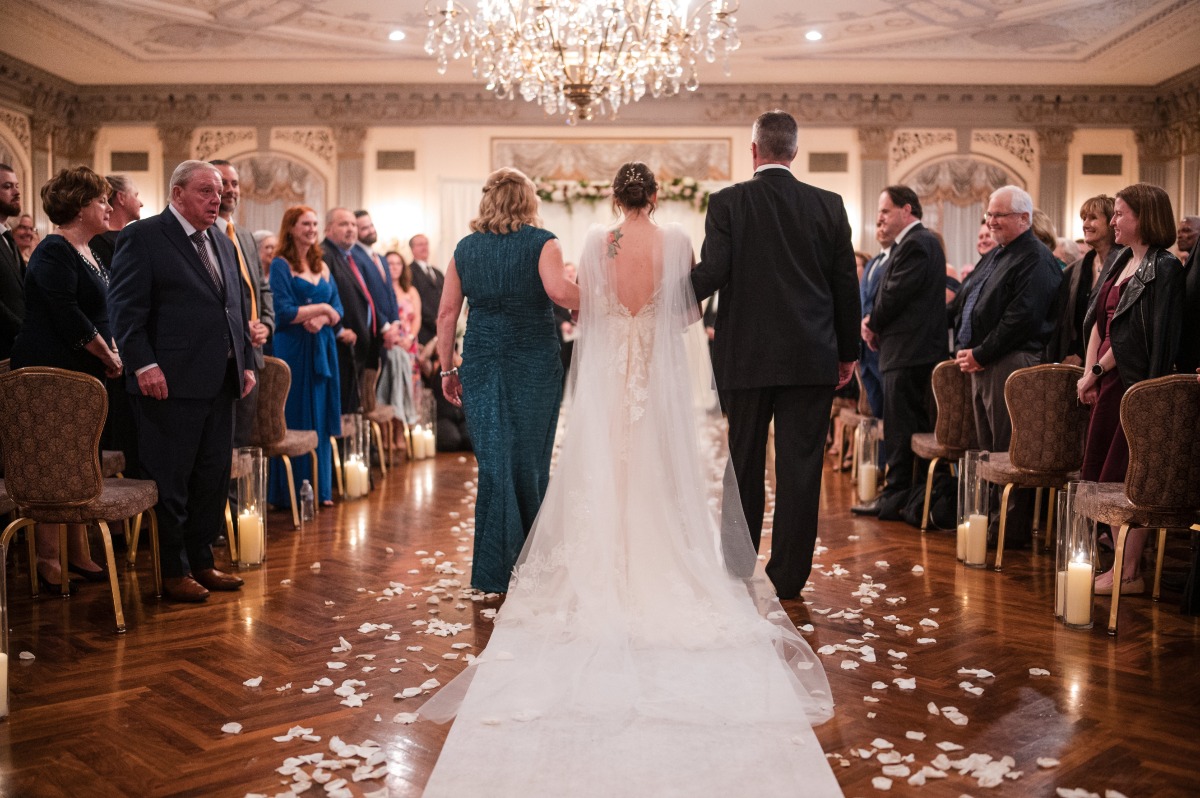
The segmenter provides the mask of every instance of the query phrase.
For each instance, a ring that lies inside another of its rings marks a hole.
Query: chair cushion
[[[100,496],[85,504],[77,506],[43,506],[21,507],[20,511],[23,516],[44,523],[86,523],[97,521],[116,522],[132,517],[155,506],[158,500],[157,486],[152,480],[104,479]]]
[[[1078,472],[1036,472],[1018,468],[1012,465],[1007,452],[991,452],[987,461],[980,463],[980,475],[987,482],[1000,485],[1013,484],[1019,487],[1047,488],[1052,487],[1056,488],[1078,478]]]
[[[126,460],[123,452],[115,450],[101,450],[100,455],[102,476],[105,478],[111,478],[124,471],[126,467]]]
[[[396,416],[394,407],[390,405],[380,405],[364,414],[367,420],[380,424],[383,424],[395,420]]]
[[[315,430],[287,430],[283,440],[275,444],[263,447],[264,456],[273,457],[285,455],[289,457],[297,457],[308,453],[316,449],[318,444],[318,436]]]
[[[1194,510],[1160,509],[1135,505],[1128,499],[1124,483],[1081,483],[1077,489],[1075,508],[1078,514],[1115,527],[1127,524],[1138,527],[1155,528],[1165,527],[1185,529],[1200,520],[1200,513]]]
[[[4,515],[13,511],[16,506],[7,493],[4,486],[4,480],[0,477],[0,515]]]
[[[935,433],[915,433],[911,439],[911,447],[914,453],[921,458],[928,459],[938,458],[952,460],[957,460],[963,456],[965,450],[940,445],[937,441]]]

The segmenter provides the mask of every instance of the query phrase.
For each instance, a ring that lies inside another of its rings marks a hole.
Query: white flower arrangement
[[[569,213],[573,204],[579,202],[593,203],[610,200],[612,193],[611,185],[606,181],[578,180],[549,180],[542,178],[534,178],[539,198],[544,202],[565,204]],[[691,204],[697,211],[705,212],[709,202],[710,192],[702,187],[693,177],[679,177],[659,184],[658,197],[659,201],[685,202]]]

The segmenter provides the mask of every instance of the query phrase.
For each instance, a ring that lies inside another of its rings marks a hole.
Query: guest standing
[[[538,227],[538,200],[534,184],[521,172],[506,167],[491,174],[485,184],[478,217],[471,222],[472,234],[461,240],[448,267],[436,323],[443,392],[450,402],[463,407],[479,466],[472,587],[488,592],[506,592],[509,578],[545,494],[562,391],[562,372],[552,304],[579,309],[579,288],[567,279],[560,246],[554,234]],[[465,297],[470,305],[461,370],[453,365],[455,329]]]
[[[1184,295],[1183,269],[1178,259],[1166,249],[1176,243],[1174,216],[1165,190],[1142,182],[1117,192],[1112,219],[1116,245],[1123,247],[1104,279],[1085,320],[1085,328],[1090,328],[1084,375],[1078,382],[1079,400],[1093,407],[1087,434],[1081,477],[1086,481],[1124,482],[1128,463],[1128,446],[1120,421],[1120,402],[1127,388],[1140,381],[1172,373],[1179,345]],[[1120,593],[1143,593],[1144,583],[1140,571],[1142,553],[1149,529],[1131,529],[1125,546]],[[1096,577],[1096,594],[1111,595],[1114,588],[1111,570]]]
[[[106,267],[111,266],[118,235],[128,224],[141,218],[141,210],[144,206],[136,186],[132,180],[120,175],[110,175],[105,178],[110,188],[108,198],[111,211],[107,230],[94,237],[90,243],[91,249],[98,254]]]
[[[62,170],[41,189],[42,208],[58,229],[39,244],[29,260],[24,286],[26,314],[12,349],[12,367],[45,366],[81,372],[100,380],[121,375],[122,364],[113,340],[107,305],[109,273],[89,246],[90,239],[107,229],[110,207],[107,201],[109,184],[91,169],[82,166]],[[38,578],[47,588],[57,591],[61,586],[59,539],[55,526],[38,524],[36,529],[37,567]],[[107,573],[91,558],[85,525],[71,524],[68,531],[68,569],[88,581],[104,581]]]
[[[396,331],[398,335],[398,344],[383,353],[381,357],[389,362],[389,369],[381,372],[380,381],[377,387],[377,401],[392,405],[398,417],[410,425],[418,423],[418,416],[415,402],[415,390],[419,374],[417,366],[417,330],[420,322],[421,300],[411,281],[411,269],[399,252],[391,251],[385,255],[393,291],[397,299],[397,314]],[[403,427],[395,424],[393,444],[403,450],[404,444]]]
[[[1066,267],[1056,303],[1057,326],[1046,349],[1045,362],[1059,362],[1070,365],[1083,365],[1090,330],[1084,328],[1084,320],[1095,298],[1097,287],[1120,251],[1115,245],[1113,229],[1111,223],[1114,207],[1114,199],[1103,194],[1087,199],[1080,208],[1085,243],[1092,249]]]
[[[798,149],[798,127],[794,118],[781,110],[760,114],[753,127],[751,150],[755,171],[754,178],[714,193],[709,202],[701,260],[692,273],[693,291],[700,302],[720,288],[714,344],[714,369],[723,407],[729,419],[729,444],[753,547],[759,546],[764,514],[764,465],[771,421],[775,422],[777,499],[770,559],[765,569],[781,599],[797,599],[811,572],[817,527],[824,444],[834,391],[851,379],[860,344],[861,311],[849,222],[841,196],[797,181],[789,169]]]
[[[285,417],[289,429],[317,431],[318,499],[324,505],[332,505],[332,437],[341,435],[341,409],[336,331],[340,326],[343,310],[337,286],[322,258],[322,249],[318,242],[318,219],[314,210],[304,206],[294,206],[285,211],[278,236],[280,244],[270,270],[276,325],[274,339],[274,355],[287,363],[291,372],[291,384],[285,407]],[[286,473],[280,463],[272,462],[268,500],[274,507],[290,507],[290,497]],[[311,463],[307,457],[293,462],[296,495],[304,479],[312,480]],[[349,343],[353,343],[354,332],[342,329],[340,335]]]
[[[272,232],[268,230],[258,230],[253,234],[257,249],[257,252],[264,276],[269,278],[270,265],[274,258],[278,242],[277,236]]]
[[[13,238],[21,255],[26,261],[30,258],[40,239],[33,217],[29,214],[20,214],[12,230]]]
[[[13,342],[21,327],[25,312],[22,284],[25,272],[25,262],[6,223],[8,218],[19,215],[21,194],[19,181],[12,167],[0,162],[0,359],[9,359]]]
[[[212,544],[222,526],[231,464],[233,404],[255,386],[252,345],[245,333],[247,312],[238,285],[237,257],[228,238],[209,229],[217,220],[221,197],[221,174],[207,162],[188,160],[178,165],[170,179],[170,204],[160,215],[129,224],[118,238],[112,269],[111,304],[114,330],[127,363],[127,389],[132,395],[142,471],[157,483],[160,554],[165,596],[176,601],[195,602],[207,600],[210,590],[238,590],[244,581],[214,568]]]

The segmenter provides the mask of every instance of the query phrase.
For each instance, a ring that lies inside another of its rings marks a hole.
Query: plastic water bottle
[[[315,501],[314,492],[310,481],[306,479],[303,482],[300,491],[300,495],[301,521],[313,521],[315,514]]]

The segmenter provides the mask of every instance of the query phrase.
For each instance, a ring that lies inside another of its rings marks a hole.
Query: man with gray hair
[[[1012,430],[1004,394],[1005,380],[1016,370],[1041,363],[1041,354],[1056,326],[1054,302],[1063,276],[1052,252],[1032,233],[1033,200],[1025,190],[1008,184],[991,193],[985,219],[999,248],[996,256],[983,259],[950,308],[956,323],[955,360],[962,371],[971,375],[976,430],[980,449],[998,452],[1008,451]],[[1017,549],[1028,545],[1031,539],[1032,506],[1027,491],[1022,491],[1009,512],[1006,545]]]
[[[111,321],[127,366],[127,390],[132,396],[142,471],[159,486],[158,519],[164,594],[174,601],[195,602],[207,600],[210,590],[237,590],[243,580],[215,569],[211,546],[222,526],[229,481],[234,401],[250,392],[255,384],[253,343],[247,333],[248,309],[239,286],[238,258],[228,237],[211,229],[217,220],[222,196],[222,176],[214,166],[192,159],[179,164],[170,181],[170,204],[161,214],[128,225],[118,238],[109,293]]]
[[[824,444],[834,390],[850,381],[860,345],[861,306],[849,222],[841,196],[798,181],[789,170],[798,148],[798,126],[792,115],[776,110],[759,115],[753,127],[751,150],[755,173],[752,179],[716,192],[710,199],[700,263],[691,273],[692,288],[699,302],[720,289],[713,344],[713,368],[729,424],[730,454],[753,547],[758,548],[764,519],[764,467],[771,421],[775,423],[776,502],[770,558],[765,570],[781,599],[797,599],[811,572],[817,529]]]

